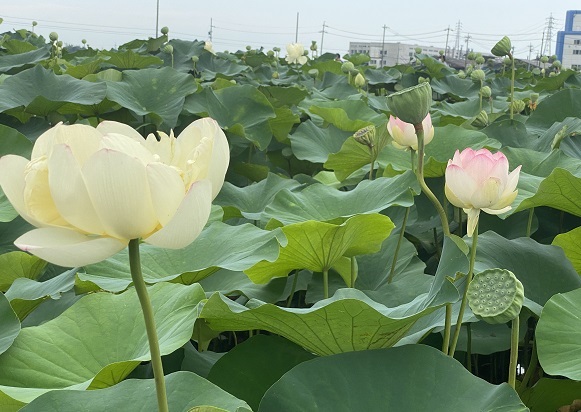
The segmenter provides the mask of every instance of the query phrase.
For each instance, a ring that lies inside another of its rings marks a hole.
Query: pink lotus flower
[[[418,150],[418,142],[414,126],[399,119],[390,115],[390,118],[387,127],[389,133],[393,138],[392,144],[399,149],[406,149],[410,148],[414,150]],[[422,122],[424,133],[424,145],[427,145],[433,139],[434,133],[434,128],[432,125],[430,114],[428,114]]]
[[[468,148],[460,152],[456,150],[453,159],[449,160],[445,173],[445,192],[448,199],[454,206],[461,207],[468,216],[468,236],[472,236],[478,222],[480,210],[490,214],[498,215],[511,209],[511,205],[518,193],[516,189],[518,182],[521,166],[519,166],[509,174],[508,160],[504,154],[500,152],[493,154],[487,149],[475,150]]]

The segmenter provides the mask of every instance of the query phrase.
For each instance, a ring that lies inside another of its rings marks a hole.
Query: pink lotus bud
[[[410,148],[414,150],[418,150],[418,142],[414,126],[399,119],[390,115],[390,118],[387,127],[389,133],[393,138],[392,144],[399,149],[406,149]],[[430,143],[434,135],[434,129],[429,112],[422,122],[424,133],[424,145]]]
[[[508,160],[504,154],[500,152],[493,154],[487,149],[475,150],[468,148],[460,152],[456,150],[453,159],[449,160],[445,173],[445,192],[448,199],[454,206],[461,207],[468,216],[468,236],[472,236],[478,222],[480,210],[490,214],[497,215],[509,211],[518,193],[516,189],[518,182],[521,166],[519,166],[509,174]]]

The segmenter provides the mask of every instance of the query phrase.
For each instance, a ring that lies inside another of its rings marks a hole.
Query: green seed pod
[[[490,324],[500,324],[508,322],[516,318],[520,314],[524,299],[524,288],[522,284],[511,271],[504,269],[489,269],[475,275],[472,281],[468,287],[468,302],[472,311],[476,317]]]
[[[317,51],[318,46],[317,45],[316,41],[312,41],[311,45],[310,46],[310,50],[313,51]]]
[[[398,92],[393,93],[387,97],[389,107],[391,112],[402,121],[416,125],[421,124],[429,112],[432,101],[432,89],[429,83],[425,82],[402,90]]]
[[[421,54],[422,52],[422,48],[418,47],[417,46],[414,50],[416,54]]]
[[[32,24],[33,27],[38,25],[39,24],[35,21],[33,21]]]
[[[481,128],[481,127],[485,127],[489,124],[488,115],[486,111],[482,110],[471,123],[473,126]]]
[[[199,57],[197,56],[192,56],[191,59],[193,63],[197,63],[199,61]]]
[[[273,51],[276,52],[280,52],[281,49],[278,47],[273,47]]]
[[[169,44],[168,44],[163,47],[163,52],[169,54],[173,54],[173,46]]]
[[[87,40],[86,39],[82,39],[82,43],[84,46],[87,42]]]
[[[311,69],[308,71],[308,75],[313,78],[317,78],[318,74],[319,74],[319,70],[317,69]]]
[[[467,57],[468,60],[474,60],[476,57],[476,53],[472,52],[469,52],[466,57]]]
[[[270,50],[267,51],[267,56],[270,57],[274,57],[274,51]]]
[[[548,56],[543,56],[540,58],[540,62],[543,63],[547,63],[549,60]]]
[[[523,111],[526,105],[524,101],[523,100],[515,99],[512,103],[513,113],[519,113]]]
[[[483,56],[477,56],[475,60],[475,63],[481,65],[485,63],[485,60]]]
[[[62,41],[58,41],[57,43],[57,47],[63,48],[61,47],[63,47],[63,43]]]
[[[276,71],[272,73],[272,78],[274,79],[278,79],[279,77],[279,73]]]
[[[550,72],[549,75],[549,77],[556,77],[557,75],[557,73],[555,72]]]
[[[441,57],[442,56],[445,54],[444,50],[439,50],[438,53]]]
[[[491,53],[496,56],[499,57],[508,56],[506,55],[511,55],[511,51],[512,47],[510,39],[506,36],[504,36],[500,41],[496,43],[494,47],[491,49]]]
[[[483,98],[490,98],[491,96],[491,88],[488,86],[483,86],[480,90],[480,94],[481,94]]]
[[[49,35],[49,39],[53,42],[57,41],[58,39],[58,33],[54,32],[51,32]]]
[[[508,58],[504,58],[503,61],[503,65],[507,65],[505,66],[511,65],[512,61],[511,59],[507,57]]]
[[[346,62],[341,65],[341,69],[344,73],[348,73],[353,70],[355,68],[353,63],[349,61]]]
[[[462,70],[461,69],[458,73],[458,77],[462,79],[465,79],[466,77],[466,73]]]
[[[354,140],[361,144],[366,146],[370,149],[374,148],[376,130],[374,125],[370,125],[360,129],[356,132],[355,132],[353,136]]]
[[[249,51],[253,48],[249,45],[247,45],[246,48],[247,51]]]
[[[471,79],[475,81],[483,81],[485,78],[485,73],[484,71],[480,69],[475,69],[477,70],[473,70],[470,75]]]
[[[169,32],[169,28],[166,26],[165,26],[161,28],[161,31],[162,35],[167,35]]]
[[[556,68],[560,68],[562,65],[562,64],[559,60],[555,60],[552,64],[552,66]]]

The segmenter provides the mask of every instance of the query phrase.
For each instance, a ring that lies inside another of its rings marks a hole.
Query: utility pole
[[[552,41],[552,33],[553,25],[555,20],[552,15],[552,13],[551,13],[549,18],[546,20],[548,20],[546,33],[546,41],[544,45],[544,50],[548,50],[548,53],[546,53],[547,56],[551,56],[552,50],[551,51]]]
[[[213,24],[213,20],[211,17],[210,25],[210,29],[208,33],[210,42],[212,42],[213,28],[214,27]]]
[[[460,48],[460,41],[461,29],[462,25],[460,19],[457,23],[456,28],[456,34],[454,52],[454,56],[455,58],[459,58],[461,57]]]
[[[158,32],[159,14],[159,0],[157,0],[157,4],[156,21],[156,25],[154,38],[157,38],[159,32]]]
[[[545,35],[545,31],[543,31],[541,43],[540,52],[540,54],[541,58],[544,54],[543,55],[544,49],[544,43]]]
[[[295,39],[295,43],[298,43],[298,36],[299,20],[299,12],[297,12],[296,26]]]
[[[449,25],[446,31],[447,31],[446,41],[444,53],[444,57],[447,58],[448,50],[448,44],[450,29]]]
[[[380,67],[383,67],[384,63],[385,45],[385,32],[387,27],[384,23],[383,28],[383,33],[382,44],[381,57],[380,55],[381,62]]]
[[[471,37],[470,34],[467,34],[466,38],[465,36],[466,42],[466,51],[464,61],[465,59],[465,68],[467,65],[467,56],[469,52],[469,41]]]
[[[324,54],[323,53],[324,36],[325,32],[326,22],[323,22],[322,32],[321,37],[321,46],[320,55]]]
[[[531,54],[533,50],[533,46],[530,42],[529,47],[529,53],[528,58],[527,71],[530,70],[531,58]]]

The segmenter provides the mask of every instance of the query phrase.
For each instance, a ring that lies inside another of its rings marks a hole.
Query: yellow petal
[[[103,121],[98,125],[96,129],[103,135],[111,133],[121,134],[129,137],[138,142],[145,140],[141,135],[141,134],[131,127],[125,124],[113,121]]]
[[[101,237],[93,237],[87,236],[72,230],[61,228],[43,228],[30,231],[21,236],[14,242],[17,247],[51,263],[61,266],[68,267],[77,267],[99,262],[113,255],[126,247],[127,243],[116,239]]]
[[[59,124],[50,129],[38,137],[34,145],[31,156],[31,160],[45,156],[50,157],[53,147],[58,144],[66,144],[71,147],[75,156],[80,164],[83,164],[92,154],[98,150],[102,135],[94,128],[90,126],[80,124],[68,125]]]
[[[154,161],[153,155],[142,143],[122,134],[113,133],[102,136],[102,148],[115,150],[116,151],[121,152],[141,160],[144,165]]]
[[[146,165],[146,171],[150,189],[152,202],[157,218],[162,226],[166,225],[174,215],[181,203],[185,195],[185,188],[184,183],[178,171],[173,167],[157,162]]]
[[[159,247],[175,249],[186,247],[196,239],[209,219],[211,208],[211,196],[212,188],[210,182],[206,180],[196,182],[192,185],[172,219],[161,229],[149,237],[144,239],[145,242]]]
[[[14,155],[7,155],[0,158],[0,186],[15,210],[26,220],[34,226],[41,226],[42,224],[27,213],[24,201],[24,190],[25,186],[24,171],[29,161],[25,158]]]
[[[145,168],[142,162],[135,157],[110,149],[102,149],[91,157],[82,168],[82,172],[91,201],[108,235],[122,239],[132,239],[145,236],[152,232],[158,224],[152,204]]]
[[[468,237],[472,237],[477,226],[479,219],[480,209],[476,209],[472,208],[473,209],[464,209],[464,210],[467,215],[467,235]]]

